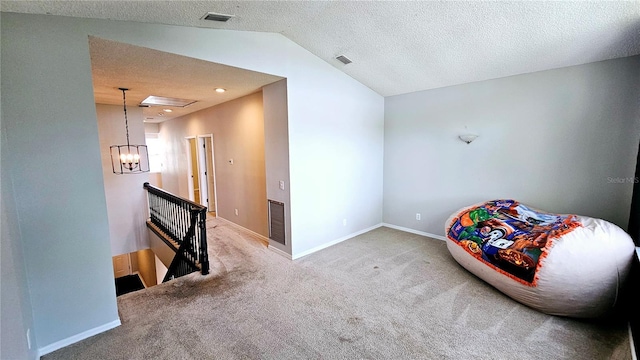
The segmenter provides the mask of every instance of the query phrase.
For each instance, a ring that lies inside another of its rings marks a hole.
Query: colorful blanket
[[[520,282],[530,286],[536,286],[536,271],[541,265],[541,261],[551,247],[552,241],[582,225],[573,215],[561,215],[546,213],[531,209],[513,200],[494,200],[465,210],[456,215],[449,226],[447,233],[448,238],[456,242],[471,254],[495,269]]]

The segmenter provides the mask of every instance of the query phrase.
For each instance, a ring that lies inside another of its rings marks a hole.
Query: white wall
[[[41,349],[48,350],[75,335],[86,334],[114,323],[118,318],[112,270],[108,221],[91,78],[88,36],[93,36],[281,76],[287,79],[288,91],[292,254],[302,253],[379,223],[382,215],[383,98],[348,76],[279,34],[220,30],[40,15],[2,13],[2,115],[7,124],[7,140],[12,152],[2,166],[14,168],[14,193],[24,249],[27,279],[31,296],[36,340]],[[348,218],[348,226],[342,226],[342,218]]]
[[[267,214],[267,202],[265,172],[265,146],[262,92],[252,94],[161,123],[160,128],[160,137],[166,149],[165,164],[162,174],[163,189],[185,198],[189,199],[186,137],[212,134],[215,154],[215,175],[217,195],[217,216],[224,218],[261,235],[268,237]],[[228,163],[233,158],[233,164]],[[238,208],[238,215],[234,214]]]
[[[126,136],[123,106],[96,104],[96,109],[104,185],[104,190],[107,207],[111,248],[111,256],[135,252],[149,247],[146,224],[148,209],[146,191],[143,187],[144,183],[149,181],[149,173],[117,175],[113,173],[109,146],[114,145],[125,145],[127,140]],[[142,109],[138,107],[127,106],[127,113],[130,144],[145,144],[144,126]]]
[[[570,213],[603,218],[626,229],[632,192],[632,182],[615,180],[634,177],[635,165],[640,126],[638,99],[640,94],[640,56],[589,64],[390,97],[385,99],[384,222],[442,236],[447,217],[461,207],[496,198],[512,198],[543,210],[559,213]],[[480,136],[468,146],[456,137],[466,131]],[[415,220],[415,213],[422,213],[422,221]]]
[[[159,133],[159,124],[157,123],[144,123],[144,132],[147,133],[155,134]]]
[[[164,265],[160,259],[156,256],[155,258],[154,256],[155,261],[155,265],[156,279],[157,284],[161,284],[163,282],[164,278],[165,277],[168,270],[167,266]]]
[[[9,151],[1,165],[3,173],[7,168],[12,169],[16,219],[20,231],[33,316],[33,334],[41,352],[51,351],[73,336],[83,336],[119,323],[112,269],[106,202],[104,192],[95,108],[94,104],[87,34],[70,27],[56,26],[54,17],[42,17],[44,22],[11,14],[2,13],[1,36],[1,55],[2,119]]]
[[[263,87],[264,126],[265,132],[265,157],[267,198],[284,204],[285,212],[285,245],[281,244],[272,240],[269,241],[270,245],[291,255],[291,222],[290,191],[289,158],[288,125],[287,86],[287,81],[284,79]],[[284,181],[284,190],[279,187],[279,181]]]
[[[333,83],[333,74],[309,71],[315,75],[308,84],[295,78],[288,77],[290,171],[291,183],[292,252],[294,257],[317,247],[321,247],[329,240],[338,238],[378,224],[382,218],[382,164],[384,132],[384,102],[378,95],[363,91],[353,83]],[[347,219],[347,226],[343,225],[343,219]]]

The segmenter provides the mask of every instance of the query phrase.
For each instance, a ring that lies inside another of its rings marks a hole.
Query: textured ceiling
[[[47,14],[135,21],[190,26],[280,33],[384,96],[394,95],[428,89],[640,54],[640,1],[490,1],[486,2],[470,1],[237,1],[3,1],[0,9],[4,11]],[[231,14],[236,16],[226,23],[200,20],[207,11]],[[342,53],[354,62],[345,66],[333,58]]]
[[[123,105],[122,92],[117,88],[126,88],[127,106],[136,106],[149,95],[195,100],[198,102],[183,108],[162,106],[144,108],[143,113],[147,122],[161,122],[222,103],[257,91],[263,86],[283,78],[276,76],[223,65],[127,44],[91,37],[89,40],[95,103]],[[218,87],[225,88],[226,93],[218,93],[213,90]],[[171,113],[163,112],[167,108],[173,110]]]

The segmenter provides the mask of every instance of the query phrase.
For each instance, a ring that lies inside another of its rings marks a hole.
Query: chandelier
[[[130,144],[125,92],[130,89],[124,88],[119,88],[122,92],[126,135],[127,145],[111,145],[110,148],[111,161],[114,174],[131,174],[149,172],[149,162],[147,149],[147,145],[132,145]]]

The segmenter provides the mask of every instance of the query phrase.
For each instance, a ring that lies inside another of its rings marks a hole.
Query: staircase
[[[206,207],[172,194],[162,189],[153,186],[148,183],[144,183],[144,189],[147,190],[149,207],[149,218],[146,223],[148,228],[160,238],[175,254],[163,281],[164,282],[198,271],[205,275],[209,273],[209,267],[206,232]]]

